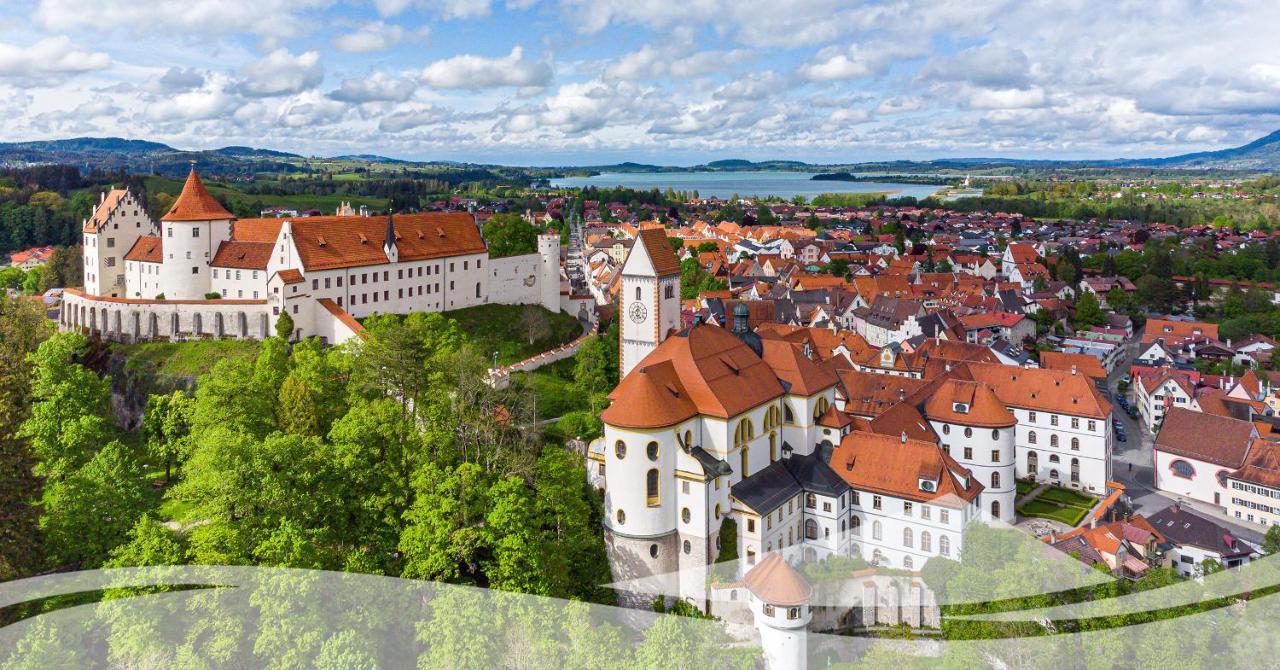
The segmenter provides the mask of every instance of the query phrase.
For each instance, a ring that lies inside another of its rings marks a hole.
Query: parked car
[[[1122,431],[1117,431],[1116,436],[1117,441],[1122,442],[1127,442],[1126,434]]]

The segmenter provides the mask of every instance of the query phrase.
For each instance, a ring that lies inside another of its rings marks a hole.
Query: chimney
[[[1049,534],[1049,544],[1056,544],[1057,540],[1057,535],[1055,530],[1051,530]]]
[[[908,439],[908,434],[904,431],[902,431],[900,437],[900,443],[904,444],[906,443]]]
[[[1071,366],[1071,373],[1074,377],[1077,373],[1077,367],[1074,363]]]

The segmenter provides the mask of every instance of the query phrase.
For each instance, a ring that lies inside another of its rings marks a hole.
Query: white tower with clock
[[[667,240],[664,229],[654,228],[641,230],[622,268],[620,347],[621,356],[620,371],[623,378],[670,333],[681,328],[680,265]]]

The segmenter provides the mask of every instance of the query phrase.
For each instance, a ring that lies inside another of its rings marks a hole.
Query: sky
[[[577,165],[635,161],[685,165],[726,158],[843,162],[951,157],[1102,158],[1158,156],[1239,145],[1280,128],[1280,3],[1273,0],[889,0],[3,0],[0,4],[0,141],[111,136],[161,141],[186,150],[245,145],[312,155],[367,153],[422,160],[451,160],[518,165]]]

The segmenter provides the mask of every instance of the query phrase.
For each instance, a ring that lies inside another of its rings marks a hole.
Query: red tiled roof
[[[935,443],[910,439],[904,441],[898,436],[880,435],[855,431],[846,435],[831,455],[830,467],[855,489],[959,508],[963,503],[974,500],[984,488],[968,471],[957,463]],[[936,491],[922,491],[918,482],[923,478],[936,482]],[[967,478],[968,488],[964,487],[961,478]]]
[[[384,264],[388,262],[383,246],[387,221],[381,217],[343,216],[300,217],[291,221],[292,238],[305,271]],[[471,216],[464,212],[430,212],[426,213],[394,215],[392,223],[397,238],[396,243],[400,262],[482,253],[487,249]],[[256,223],[251,220],[246,228],[244,221],[237,222],[236,235],[242,230],[264,237],[270,225]]]
[[[162,237],[151,235],[146,235],[138,238],[124,257],[126,261],[136,261],[154,263],[159,263],[163,261]]]
[[[210,264],[213,267],[266,270],[274,245],[266,242],[247,242],[232,240],[221,243]]]
[[[104,200],[97,205],[93,211],[91,216],[87,219],[83,227],[83,233],[96,233],[99,227],[104,224],[111,213],[120,203],[129,191],[122,189],[112,189],[105,195]]]
[[[292,284],[304,282],[304,277],[298,270],[291,268],[288,269],[280,270],[277,274],[285,284]]]
[[[162,217],[162,221],[192,221],[223,220],[234,219],[233,215],[222,206],[205,187],[194,169],[192,169],[181,192],[168,212]]]
[[[680,271],[680,264],[667,240],[666,230],[662,228],[646,228],[639,232],[637,238],[644,246],[657,275],[662,276],[678,275]]]
[[[744,576],[741,583],[754,595],[763,602],[779,606],[790,607],[806,604],[812,595],[812,586],[777,553],[770,553]]]

